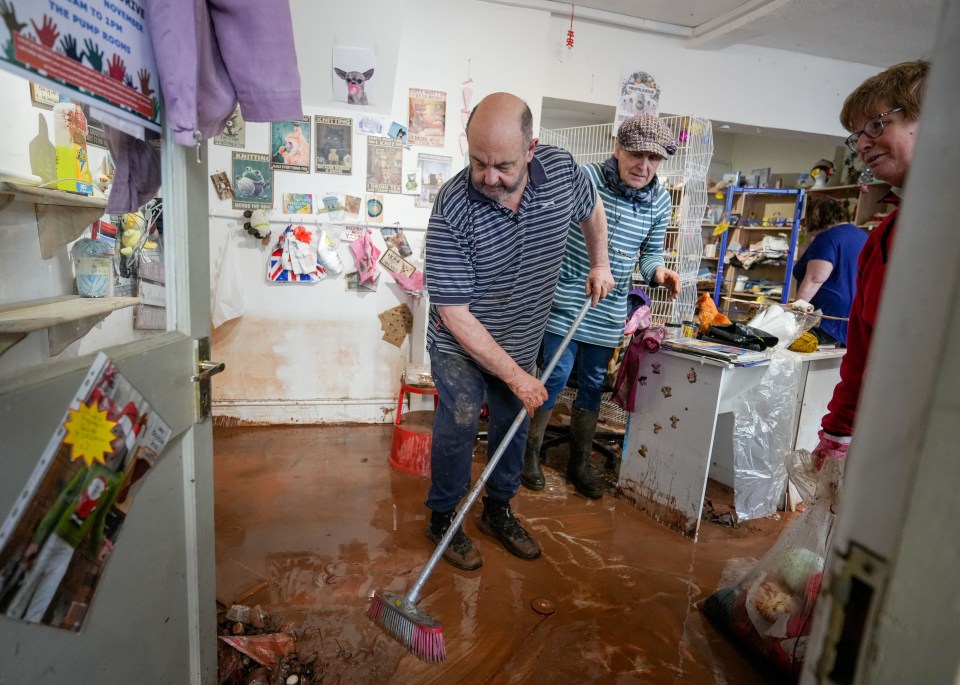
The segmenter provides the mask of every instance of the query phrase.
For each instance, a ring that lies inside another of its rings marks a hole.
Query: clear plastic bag
[[[819,324],[821,320],[821,315],[799,310],[776,303],[760,303],[757,313],[750,320],[747,325],[761,330],[778,339],[777,348],[787,348],[804,333]]]
[[[812,492],[801,493],[812,503],[790,526],[757,564],[735,584],[719,589],[698,606],[721,632],[762,656],[787,673],[798,675],[804,658],[816,600],[820,590],[836,503],[843,473],[844,460],[828,459],[821,471],[814,470],[814,460],[807,450],[796,450],[788,459],[790,475],[802,490],[813,488]]]
[[[243,315],[245,307],[243,290],[240,269],[237,261],[239,254],[236,243],[236,238],[232,235],[227,235],[222,251],[219,268],[212,294],[211,318],[214,329],[218,327],[227,321]]]
[[[798,355],[787,350],[778,349],[773,352],[761,382],[735,399],[733,407],[734,419],[733,442],[734,466],[734,505],[739,522],[769,516],[776,512],[786,487],[786,458],[792,447],[795,428],[796,400],[802,368],[802,363]]]

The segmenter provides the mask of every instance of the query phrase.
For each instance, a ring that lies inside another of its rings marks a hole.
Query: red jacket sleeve
[[[847,335],[847,351],[841,362],[840,371],[841,380],[835,388],[825,416],[822,421],[822,427],[825,432],[838,436],[852,436],[862,382],[864,377],[874,327],[884,284],[889,252],[892,247],[897,208],[893,210],[869,237],[860,256],[856,292],[850,313]]]

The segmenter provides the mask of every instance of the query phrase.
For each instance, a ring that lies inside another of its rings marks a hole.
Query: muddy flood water
[[[371,593],[379,588],[403,594],[412,585],[433,549],[425,534],[429,511],[424,506],[429,480],[393,471],[387,464],[393,426],[236,427],[215,429],[215,484],[217,597],[225,603],[266,579],[268,586],[249,599],[294,628],[300,655],[317,655],[317,681],[327,684],[554,684],[765,685],[781,681],[725,640],[694,605],[748,567],[774,543],[787,518],[753,521],[737,529],[704,522],[697,543],[657,523],[610,491],[596,502],[577,496],[561,474],[566,447],[555,447],[548,461],[546,490],[536,493],[522,488],[512,503],[515,513],[542,546],[542,557],[528,562],[508,554],[495,539],[476,530],[479,502],[467,516],[464,528],[477,544],[485,564],[475,572],[462,572],[441,561],[425,585],[420,606],[442,624],[448,659],[438,666],[421,662],[365,617]],[[556,609],[551,615],[537,613],[531,603],[546,598]],[[474,458],[474,476],[478,476],[486,459],[480,452]]]

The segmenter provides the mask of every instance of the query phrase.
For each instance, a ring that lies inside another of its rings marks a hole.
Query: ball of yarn
[[[237,193],[242,196],[247,197],[253,197],[256,193],[256,185],[254,181],[245,177],[241,177],[237,179],[236,184]]]
[[[75,242],[70,252],[75,266],[76,283],[79,295],[83,297],[106,297],[109,293],[112,280],[112,268],[113,246],[105,241],[87,238],[83,238]]]
[[[788,349],[797,352],[809,353],[818,350],[818,341],[815,335],[809,332],[805,332],[800,336],[790,345]]]
[[[822,572],[824,565],[824,559],[817,554],[805,548],[796,548],[788,551],[781,560],[778,569],[780,575],[784,582],[795,592],[799,594],[804,592],[808,579],[815,573]]]

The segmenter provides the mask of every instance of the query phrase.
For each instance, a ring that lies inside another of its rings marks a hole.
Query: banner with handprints
[[[146,9],[142,3],[134,0],[104,0],[95,4],[85,0],[0,0],[0,15],[8,32],[0,47],[0,68],[55,89],[70,99],[95,106],[129,123],[160,132],[159,79],[146,22]]]

